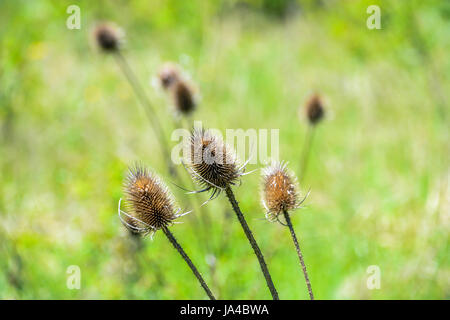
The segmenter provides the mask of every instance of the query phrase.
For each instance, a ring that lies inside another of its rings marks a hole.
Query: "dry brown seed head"
[[[280,163],[276,162],[262,170],[262,203],[267,212],[267,217],[271,220],[275,219],[278,215],[283,213],[283,211],[289,211],[298,208],[299,204],[299,198],[297,182],[295,176],[287,170],[286,163]]]
[[[172,93],[175,107],[177,112],[184,115],[187,115],[194,111],[196,104],[193,90],[189,84],[182,80],[180,80],[174,84]]]
[[[99,48],[106,52],[114,52],[119,50],[123,42],[124,36],[123,31],[112,23],[103,23],[98,25],[94,28],[93,35],[96,42]]]
[[[130,168],[124,184],[124,192],[126,195],[126,206],[130,215],[136,219],[128,218],[131,220],[135,220],[132,226],[136,225],[140,228],[148,229],[145,231],[155,231],[171,224],[177,217],[173,197],[166,186],[159,177],[140,165],[136,165]]]
[[[201,185],[214,189],[222,189],[234,184],[242,174],[238,164],[237,158],[235,154],[223,141],[220,137],[214,134],[210,130],[194,129],[191,135],[190,142],[190,158],[188,159],[193,178]]]
[[[164,89],[168,89],[177,82],[180,78],[180,72],[179,67],[175,64],[171,62],[168,62],[163,65],[158,74],[158,77],[160,81],[161,85]]]
[[[315,125],[323,118],[324,114],[324,109],[322,100],[318,94],[313,94],[315,95],[311,96],[307,102],[306,107],[306,113],[308,120],[311,125]]]

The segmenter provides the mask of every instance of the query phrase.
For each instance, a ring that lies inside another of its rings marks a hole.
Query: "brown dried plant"
[[[130,168],[124,184],[124,189],[127,213],[121,209],[121,200],[119,200],[118,214],[121,221],[127,228],[136,233],[151,234],[152,238],[156,231],[161,230],[186,262],[211,300],[215,298],[201,275],[189,257],[168,228],[173,224],[177,222],[174,221],[190,212],[180,213],[181,209],[177,208],[172,194],[160,178],[139,164],[137,164]]]

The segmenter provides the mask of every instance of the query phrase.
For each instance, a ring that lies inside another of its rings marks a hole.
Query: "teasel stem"
[[[158,117],[149,99],[127,61],[120,51],[116,51],[113,55],[117,63],[127,79],[135,93],[139,101],[144,108],[146,115],[157,138],[165,160],[167,164],[170,175],[174,177],[178,177],[177,172],[174,167],[171,161],[170,153],[168,149],[168,145],[167,141],[165,137],[164,131],[160,124]]]
[[[186,253],[173,235],[167,227],[163,227],[162,229],[164,233],[168,239],[183,258],[191,269],[194,274],[197,278],[204,290],[211,300],[216,300],[216,299],[199,272],[189,257]]]
[[[287,225],[289,229],[296,249],[300,262],[302,268],[306,283],[309,295],[311,300],[314,300],[314,298],[310,281],[308,275],[305,263],[300,248],[299,243],[294,230],[289,214],[286,210],[283,210],[283,212]]]
[[[279,300],[279,297],[266,264],[262,253],[247,223],[243,214],[242,213],[236,200],[233,192],[230,186],[226,186],[225,190],[228,198],[247,237],[254,251],[254,252],[258,259],[260,266],[265,278],[267,285],[274,300]]]
[[[315,130],[315,126],[313,125],[308,125],[307,133],[306,135],[301,158],[299,176],[301,180],[305,179],[308,162],[310,150],[311,148]]]

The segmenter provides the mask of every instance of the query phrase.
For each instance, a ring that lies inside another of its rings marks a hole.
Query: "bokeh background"
[[[449,175],[450,3],[446,1],[308,1],[304,0],[148,1],[31,1],[1,0],[0,5],[0,299],[202,299],[207,298],[189,269],[162,234],[156,233],[154,240],[131,238],[117,217],[117,207],[127,166],[138,159],[156,171],[167,181],[182,207],[195,202],[172,184],[156,139],[128,83],[112,57],[97,52],[89,43],[89,32],[96,21],[114,21],[126,31],[127,39],[124,53],[157,110],[167,135],[175,128],[167,97],[150,83],[164,61],[178,62],[191,76],[201,92],[201,102],[193,118],[212,128],[280,129],[280,156],[297,172],[307,127],[301,111],[311,92],[321,93],[327,107],[325,120],[317,126],[307,176],[300,182],[302,193],[312,189],[304,208],[291,215],[302,247],[315,295],[319,299],[450,299],[449,202]],[[219,298],[227,299],[270,299],[256,260],[224,195],[208,204],[205,211],[197,210],[172,229]],[[258,195],[260,180],[259,171],[242,178],[242,185],[234,189],[243,211],[265,255],[275,283],[282,299],[308,299],[307,290],[287,228],[265,221]],[[70,30],[66,28],[67,6],[75,3],[81,7],[81,30]],[[380,6],[382,30],[368,30],[366,7],[374,4]],[[381,289],[369,290],[366,285],[368,266],[377,264],[381,271]],[[74,264],[81,268],[81,290],[67,289],[67,268]],[[186,172],[179,166],[179,173],[188,182]]]

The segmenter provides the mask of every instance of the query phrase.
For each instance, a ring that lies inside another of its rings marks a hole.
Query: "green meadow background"
[[[0,4],[0,299],[207,299],[186,264],[160,231],[153,239],[131,237],[120,223],[117,214],[118,200],[123,197],[122,184],[128,166],[139,159],[166,180],[181,207],[197,209],[171,229],[207,280],[215,294],[222,299],[271,299],[256,259],[224,194],[198,211],[196,197],[205,202],[207,195],[188,195],[172,184],[157,142],[142,109],[113,58],[96,51],[88,35],[97,21],[115,21],[127,34],[124,54],[148,93],[168,137],[175,127],[167,96],[151,84],[163,61],[177,61],[191,76],[201,95],[201,102],[191,120],[201,120],[206,127],[222,129],[280,129],[280,155],[297,174],[307,128],[303,113],[304,103],[313,92],[319,92],[325,100],[326,118],[317,126],[306,177],[300,181],[302,195],[312,189],[304,207],[291,214],[317,299],[450,299],[449,110],[450,70],[450,3],[446,1],[305,1],[301,0],[151,1],[24,1],[2,0]],[[266,221],[259,199],[260,170],[242,178],[242,184],[233,190],[264,254],[281,299],[308,299],[307,290],[287,227]],[[76,3],[81,9],[81,30],[70,30],[66,27],[67,7]],[[366,26],[368,5],[380,5],[382,30],[369,30]],[[381,272],[381,288],[375,291],[367,289],[368,266],[377,265]],[[81,289],[67,289],[68,267],[74,265],[81,269]],[[193,188],[183,167],[177,166],[186,188]],[[250,171],[264,166],[260,164],[247,166]]]

